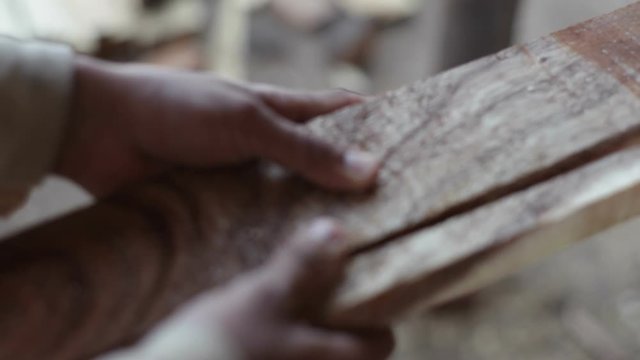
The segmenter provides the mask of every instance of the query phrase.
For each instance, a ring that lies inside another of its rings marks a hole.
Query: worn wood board
[[[407,313],[442,304],[470,293],[565,248],[575,241],[581,240],[640,214],[640,148],[636,145],[591,164],[436,225],[395,240],[387,245],[358,256],[351,265],[348,276],[332,307],[337,322],[359,324],[373,321],[382,324],[387,324]]]

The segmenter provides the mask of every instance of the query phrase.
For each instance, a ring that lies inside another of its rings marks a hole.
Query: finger
[[[393,332],[390,328],[372,328],[354,332],[360,339],[361,343],[368,352],[373,356],[379,356],[377,357],[371,357],[377,359],[385,359],[389,357],[395,347],[395,338]]]
[[[325,141],[312,136],[307,129],[287,122],[273,115],[273,120],[269,123],[257,150],[258,155],[277,162],[315,183],[326,188],[336,190],[361,190],[372,186],[375,182],[380,165],[380,161],[374,155],[358,150],[343,150]]]
[[[365,99],[363,96],[344,90],[312,91],[303,91],[286,89],[265,85],[256,85],[254,88],[261,100],[273,110],[283,116],[295,122],[306,122],[318,116],[333,112],[343,107],[360,103]]]
[[[291,355],[291,359],[319,359],[370,360],[380,360],[387,359],[391,354],[394,344],[393,336],[389,330],[375,332],[371,332],[368,336],[362,336],[356,333],[338,332],[332,332],[310,328],[299,328],[291,334],[290,338],[289,351]]]
[[[291,316],[310,318],[319,316],[339,282],[343,278],[347,258],[345,248],[346,244],[342,230],[336,222],[330,219],[318,219],[303,231],[299,231],[278,253],[267,268],[267,279],[264,284],[271,292],[276,291],[279,295],[280,309]]]

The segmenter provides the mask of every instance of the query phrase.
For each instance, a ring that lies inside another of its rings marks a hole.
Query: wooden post
[[[519,0],[447,0],[447,21],[443,46],[442,69],[448,69],[496,52],[511,46],[513,27],[519,3]]]

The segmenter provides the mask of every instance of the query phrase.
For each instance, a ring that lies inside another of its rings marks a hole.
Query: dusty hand
[[[150,335],[139,347],[125,357],[115,359],[169,359],[196,360],[233,358],[229,351],[239,359],[250,360],[292,360],[296,359],[313,360],[327,359],[340,360],[381,360],[387,358],[393,346],[393,337],[388,329],[363,328],[359,329],[343,329],[322,327],[318,322],[336,285],[343,275],[346,261],[340,250],[340,229],[331,220],[317,220],[305,234],[301,234],[286,246],[264,267],[238,280],[227,288],[202,295]],[[220,353],[226,348],[227,354]]]
[[[378,164],[371,156],[353,149],[338,149],[326,142],[311,137],[301,124],[315,117],[361,101],[360,97],[343,91],[313,92],[298,92],[267,86],[226,81],[211,75],[173,71],[138,65],[116,65],[79,57],[77,62],[70,128],[56,171],[74,180],[96,195],[105,195],[122,186],[175,166],[210,167],[241,162],[255,158],[265,158],[279,163],[320,185],[337,190],[351,190],[364,188],[373,183]]]

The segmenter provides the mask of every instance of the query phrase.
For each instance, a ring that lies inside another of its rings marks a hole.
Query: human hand
[[[370,155],[354,149],[341,149],[311,136],[301,124],[315,117],[361,101],[361,97],[342,91],[314,92],[297,92],[269,86],[226,81],[211,75],[183,72],[139,65],[115,65],[78,56],[71,112],[70,129],[61,153],[56,172],[73,180],[98,196],[107,194],[122,186],[176,166],[209,167],[238,163],[257,158],[269,159],[285,166],[319,185],[336,190],[353,190],[365,188],[373,183],[378,169],[378,161]]]
[[[236,359],[251,360],[292,360],[296,359],[313,360],[327,359],[340,360],[382,360],[388,357],[393,346],[393,338],[390,330],[371,328],[351,329],[329,328],[320,324],[329,299],[345,270],[346,258],[342,249],[340,228],[330,220],[318,220],[312,224],[306,233],[298,235],[287,245],[265,266],[241,278],[226,288],[201,295],[154,332],[135,349],[124,356],[113,358],[109,360],[142,359],[167,360],[171,359],[192,360]]]

